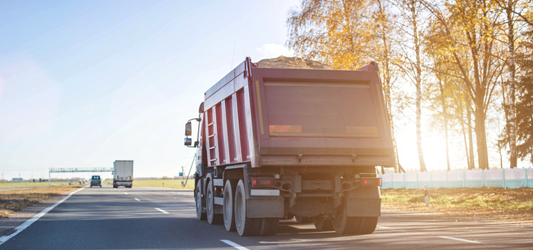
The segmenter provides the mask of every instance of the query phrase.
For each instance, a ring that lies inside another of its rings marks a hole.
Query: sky
[[[286,18],[290,8],[299,5],[297,0],[239,1],[116,1],[0,1],[0,32],[0,171],[6,180],[14,177],[33,178],[47,178],[49,167],[112,167],[114,160],[135,160],[134,177],[176,176],[183,166],[188,172],[195,150],[183,146],[184,123],[189,119],[196,117],[204,92],[248,56],[254,61],[281,55],[291,56],[292,52],[285,47],[287,36]],[[398,133],[402,165],[418,168],[414,140],[415,128],[406,124]],[[438,135],[434,138],[428,133],[427,161],[429,169],[444,168],[443,141]],[[55,174],[51,177],[91,176],[77,173],[73,174]],[[111,173],[104,173],[103,178],[111,177]]]

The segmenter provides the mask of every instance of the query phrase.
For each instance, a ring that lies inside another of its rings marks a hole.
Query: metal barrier
[[[50,168],[49,171],[49,185],[51,185],[51,173],[63,173],[82,172],[113,172],[113,168]]]
[[[382,189],[393,188],[413,188],[417,189],[422,188],[427,185],[430,188],[438,187],[443,188],[466,187],[472,188],[483,187],[500,187],[513,188],[528,187],[533,188],[533,168],[526,168],[518,169],[472,170],[440,171],[432,172],[398,173],[386,174],[380,175],[383,183]]]

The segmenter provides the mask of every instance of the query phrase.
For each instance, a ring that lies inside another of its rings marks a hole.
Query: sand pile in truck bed
[[[260,60],[260,61],[256,63],[260,68],[285,68],[308,69],[323,69],[332,70],[333,68],[329,66],[316,61],[301,58],[297,57],[291,57],[279,56],[281,57]]]

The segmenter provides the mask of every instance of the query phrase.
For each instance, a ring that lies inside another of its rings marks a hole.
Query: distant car
[[[100,176],[98,175],[94,175],[93,177],[92,175],[90,186],[92,189],[92,186],[98,186],[102,187],[101,182]]]

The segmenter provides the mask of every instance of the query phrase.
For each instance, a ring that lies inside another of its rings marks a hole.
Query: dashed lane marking
[[[222,241],[222,242],[235,248],[241,250],[249,250],[249,249],[238,244],[229,240],[223,239],[219,240]]]
[[[390,227],[380,226],[376,226],[377,228],[386,229],[392,229]]]
[[[125,192],[123,193],[127,195],[129,193]]]
[[[468,240],[464,239],[457,238],[444,236],[437,236],[440,238],[448,239],[453,240],[465,242],[470,243],[476,243],[478,244],[482,242]]]
[[[137,198],[133,198],[137,201],[141,201]]]
[[[169,214],[170,213],[166,211],[159,208],[154,208],[157,210],[165,214]]]

